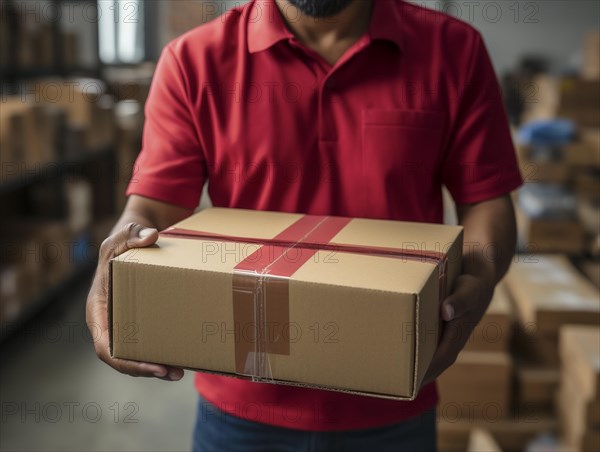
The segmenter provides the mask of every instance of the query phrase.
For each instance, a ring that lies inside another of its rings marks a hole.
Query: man
[[[147,104],[143,146],[129,190],[130,199],[112,235],[102,246],[99,267],[87,304],[88,322],[102,326],[103,334],[95,345],[98,356],[113,368],[129,375],[181,380],[182,369],[109,358],[106,303],[107,260],[129,248],[151,246],[157,239],[157,231],[189,216],[197,205],[205,181],[216,206],[442,223],[442,186],[446,185],[456,202],[458,217],[465,230],[464,266],[451,294],[440,307],[445,329],[422,389],[414,402],[400,402],[317,390],[256,383],[214,375],[197,373],[196,386],[201,395],[194,445],[196,450],[435,450],[435,378],[453,362],[489,303],[494,287],[508,268],[515,246],[514,215],[508,193],[521,184],[497,81],[480,35],[469,26],[453,18],[397,0],[280,0],[252,2],[169,43],[161,56]]]

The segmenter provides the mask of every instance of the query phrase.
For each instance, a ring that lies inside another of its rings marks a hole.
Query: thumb
[[[139,228],[135,228],[131,231],[128,239],[128,243],[132,248],[139,247],[145,247],[149,246],[153,244],[158,240],[159,234],[157,229],[145,227],[140,225],[135,225],[140,227]]]

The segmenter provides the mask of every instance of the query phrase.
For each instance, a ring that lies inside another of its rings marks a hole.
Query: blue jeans
[[[436,414],[435,409],[403,422],[378,428],[336,432],[318,432],[289,429],[250,421],[227,414],[200,397],[193,439],[193,452],[265,452],[270,451],[277,452],[342,451],[346,452],[383,451],[408,451],[412,452],[436,450]]]

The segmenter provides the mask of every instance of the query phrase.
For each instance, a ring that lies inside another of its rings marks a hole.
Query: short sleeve
[[[145,108],[145,121],[142,142],[142,148],[134,166],[133,173],[127,189],[127,196],[135,194],[192,209],[198,206],[203,186],[206,179],[206,167],[197,131],[189,105],[184,75],[172,50],[167,45],[159,59]]]
[[[522,185],[522,180],[518,166],[500,88],[490,59],[479,33],[475,42],[467,78],[460,90],[460,95],[455,116],[450,134],[449,146],[441,169],[442,181],[452,195],[456,203],[463,204],[485,201],[506,194]]]

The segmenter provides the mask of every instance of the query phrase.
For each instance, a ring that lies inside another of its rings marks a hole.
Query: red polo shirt
[[[215,206],[442,223],[442,185],[446,185],[457,203],[474,203],[508,193],[521,184],[498,84],[480,33],[457,19],[401,1],[375,1],[370,28],[333,67],[299,41],[290,33],[273,1],[251,2],[195,29],[170,43],[162,53],[147,103],[143,145],[128,192],[193,209],[197,206],[205,181]],[[396,422],[420,413],[436,404],[435,384],[425,387],[414,402],[398,402],[331,392],[258,383],[199,373],[196,379],[197,388],[204,397],[222,409],[243,418],[291,428],[317,430],[338,430],[373,427]]]

